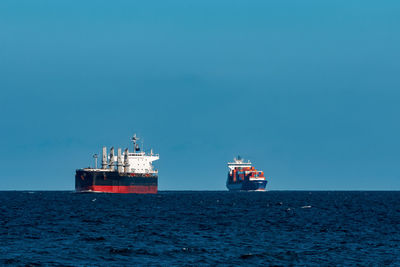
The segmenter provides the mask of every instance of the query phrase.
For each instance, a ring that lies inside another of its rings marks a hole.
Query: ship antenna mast
[[[133,141],[133,151],[135,154],[136,150],[136,143],[139,139],[136,135],[135,133],[131,139],[132,143]]]

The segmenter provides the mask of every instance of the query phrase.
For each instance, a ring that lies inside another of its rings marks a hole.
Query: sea
[[[400,192],[342,191],[279,191],[257,192],[195,191],[162,191],[155,195],[113,194],[87,194],[63,191],[2,191],[0,195],[0,265],[23,266],[216,266],[385,266],[400,266]]]

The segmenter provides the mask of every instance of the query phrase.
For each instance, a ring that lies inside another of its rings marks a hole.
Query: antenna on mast
[[[138,144],[137,143],[138,139],[139,140],[141,139],[135,135],[137,134],[134,134],[134,135],[131,139],[133,143],[133,151],[136,152],[140,151],[140,148]]]

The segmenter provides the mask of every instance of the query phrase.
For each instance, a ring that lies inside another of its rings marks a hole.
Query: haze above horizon
[[[400,128],[398,121],[400,92],[400,2],[396,1],[254,1],[102,1],[18,1],[5,0],[0,2],[0,113],[2,124],[0,166],[2,170],[0,190],[73,190],[75,169],[93,165],[93,153],[100,154],[102,146],[123,148],[131,146],[129,139],[135,132],[143,138],[145,147],[161,155],[156,165],[159,170],[159,190],[224,190],[227,173],[226,163],[239,154],[252,162],[269,177],[268,190],[399,190]]]

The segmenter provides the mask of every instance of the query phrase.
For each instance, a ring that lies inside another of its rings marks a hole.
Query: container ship
[[[229,162],[228,165],[229,170],[228,177],[226,185],[229,191],[265,191],[266,189],[267,181],[262,171],[257,171],[252,165],[250,161],[245,162],[239,155],[237,158],[234,158],[234,162]]]
[[[131,139],[133,143],[133,151],[132,153],[126,148],[123,153],[119,147],[117,151],[117,156],[114,155],[114,147],[109,148],[111,153],[107,154],[107,148],[103,146],[102,157],[102,164],[101,168],[97,168],[97,153],[93,157],[95,160],[95,168],[90,167],[76,170],[75,181],[75,188],[77,192],[93,192],[118,193],[156,194],[158,190],[158,170],[154,169],[152,163],[160,158],[158,154],[153,154],[152,150],[147,154],[143,149],[143,144],[141,149],[137,142],[139,139],[135,134]]]

